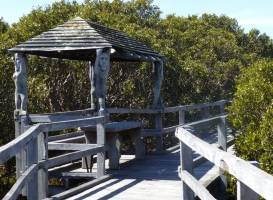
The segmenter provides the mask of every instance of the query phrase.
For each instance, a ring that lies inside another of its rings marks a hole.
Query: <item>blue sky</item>
[[[271,0],[204,0],[154,0],[154,4],[160,7],[163,12],[163,16],[170,14],[176,14],[177,16],[200,15],[203,13],[214,13],[218,15],[224,14],[230,17],[237,19],[241,27],[248,31],[252,28],[256,28],[265,33],[273,38],[273,1]],[[57,0],[0,0],[0,14],[7,22],[12,23],[17,21],[21,16],[30,12],[31,10],[39,5],[47,5]],[[85,0],[76,0],[79,2],[83,2]]]

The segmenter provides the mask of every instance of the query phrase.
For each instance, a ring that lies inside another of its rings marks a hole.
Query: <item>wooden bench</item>
[[[119,169],[120,150],[121,140],[121,136],[125,133],[129,133],[131,139],[135,147],[135,153],[136,159],[138,159],[142,158],[145,154],[145,146],[142,140],[141,135],[142,123],[139,121],[124,121],[120,122],[113,122],[107,123],[105,124],[106,142],[106,149],[108,153],[109,163],[109,168],[112,169]],[[96,143],[96,127],[94,126],[89,126],[87,127],[81,127],[81,130],[83,130],[85,134],[86,143],[88,144],[92,143]],[[93,160],[92,158],[88,158],[84,160],[83,161],[83,168],[92,169],[93,164]]]

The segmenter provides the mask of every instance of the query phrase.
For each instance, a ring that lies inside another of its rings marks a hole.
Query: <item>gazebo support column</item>
[[[155,108],[163,109],[163,104],[161,96],[161,87],[163,79],[163,61],[156,61],[153,63],[154,79],[154,87],[153,89],[154,95],[152,107]],[[161,135],[156,138],[156,149],[157,153],[159,153],[163,151],[163,142],[162,129],[163,131],[162,113],[160,113],[155,115],[155,128],[160,131]]]
[[[24,54],[20,53],[16,53],[15,56],[15,73],[14,71],[13,77],[15,85],[15,109],[14,113],[15,125],[15,137],[16,137],[20,136],[23,132],[27,130],[28,121],[27,114],[28,95],[27,92],[27,58]],[[33,147],[37,147],[37,143],[33,142],[36,144],[30,145],[29,145],[21,152],[16,155],[16,174],[17,180],[25,170],[28,165],[38,157],[29,153],[31,152],[35,154],[34,149],[30,148]],[[27,187],[22,190],[22,195],[26,196],[28,192],[28,187]]]

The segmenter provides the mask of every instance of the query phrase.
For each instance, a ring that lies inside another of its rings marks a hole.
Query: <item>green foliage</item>
[[[0,21],[0,34],[4,33],[5,32],[6,32],[9,27],[8,23],[5,22],[1,16]]]
[[[273,151],[272,147],[273,137],[273,60],[260,60],[249,68],[244,70],[237,82],[237,88],[234,99],[231,106],[229,107],[230,115],[230,120],[232,124],[240,133],[236,139],[235,149],[237,154],[247,160],[256,160],[260,162],[261,168],[272,174],[273,174]]]
[[[14,84],[12,80],[12,75],[14,70],[13,57],[7,50],[21,42],[25,41],[74,17],[79,16],[87,20],[98,22],[125,32],[129,35],[159,51],[166,59],[164,72],[165,78],[162,91],[165,105],[173,105],[217,100],[225,98],[231,98],[234,92],[236,78],[241,70],[249,66],[257,59],[272,56],[272,42],[269,37],[254,30],[247,34],[239,27],[237,21],[226,16],[220,16],[205,14],[200,17],[195,16],[181,17],[171,15],[160,19],[160,9],[153,5],[153,0],[142,0],[124,1],[120,0],[106,1],[87,0],[82,4],[62,0],[45,7],[37,7],[30,13],[22,18],[16,23],[9,27],[1,19],[0,24],[0,110],[0,146],[14,138],[14,124],[13,120],[14,98]],[[38,113],[80,109],[89,107],[90,85],[88,78],[87,62],[64,61],[52,59],[44,59],[34,56],[29,56],[28,71],[29,113]],[[146,107],[151,104],[152,96],[152,66],[148,63],[118,63],[114,62],[110,70],[109,85],[107,100],[107,106],[128,107]]]

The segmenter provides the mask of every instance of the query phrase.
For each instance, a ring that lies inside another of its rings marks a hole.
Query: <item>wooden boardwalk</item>
[[[105,182],[83,192],[69,198],[71,200],[91,199],[98,200],[104,200],[108,199],[119,200],[143,200],[147,199],[152,200],[158,199],[176,200],[181,199],[181,181],[178,175],[178,168],[180,160],[179,153],[179,148],[173,151],[162,155],[149,155],[141,160],[131,160],[134,156],[122,156],[121,160],[123,163],[120,170],[115,170],[109,171],[113,176],[113,178]],[[213,165],[209,162],[205,162],[194,169],[195,176],[199,179],[211,169]],[[211,143],[215,142],[214,134],[209,134],[204,139]],[[193,157],[197,157],[196,153]]]

